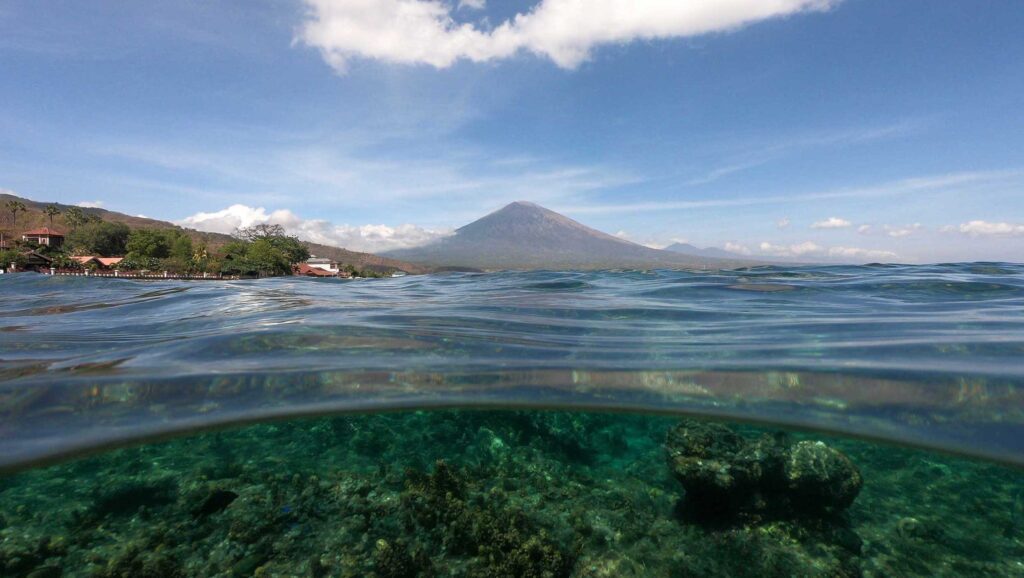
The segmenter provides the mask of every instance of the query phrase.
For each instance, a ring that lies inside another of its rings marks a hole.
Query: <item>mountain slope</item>
[[[692,268],[709,267],[732,267],[748,263],[741,260],[725,260],[696,257],[650,248],[603,233],[533,203],[515,202],[457,230],[454,235],[421,247],[392,251],[385,254],[392,257],[426,264],[491,269],[505,269],[570,268],[574,269],[678,267]]]
[[[4,231],[9,238],[20,238],[21,232],[44,226],[50,226],[50,220],[42,211],[49,203],[40,202],[7,194],[0,194],[0,231]],[[414,274],[421,274],[431,272],[432,268],[372,254],[351,251],[341,248],[313,243],[305,242],[311,253],[319,257],[328,258],[363,269],[385,272],[399,270]],[[133,228],[145,228],[162,229],[171,228],[183,230],[194,242],[202,242],[213,250],[233,240],[230,235],[198,231],[181,227],[169,222],[144,217],[134,216],[98,208],[79,208],[87,214],[95,215],[105,221],[123,223]],[[8,200],[18,200],[25,204],[27,212],[18,214],[16,224],[12,227],[10,214],[6,212],[5,205]],[[53,221],[54,228],[63,231],[69,230],[62,216],[56,216]],[[63,214],[73,205],[54,203]]]

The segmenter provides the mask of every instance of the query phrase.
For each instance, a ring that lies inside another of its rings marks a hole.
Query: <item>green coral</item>
[[[110,452],[0,479],[0,576],[16,578],[147,576],[194,577],[300,576],[348,578],[414,576],[476,577],[811,576],[1013,576],[1024,566],[1023,475],[1012,469],[906,449],[803,434],[782,435],[756,428],[651,416],[531,411],[439,411],[349,416],[258,425]],[[733,502],[710,521],[679,516],[680,473],[686,471]]]

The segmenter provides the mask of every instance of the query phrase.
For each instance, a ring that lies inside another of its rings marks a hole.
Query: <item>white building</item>
[[[324,270],[336,275],[340,270],[338,262],[328,259],[312,257],[305,262],[309,267]]]

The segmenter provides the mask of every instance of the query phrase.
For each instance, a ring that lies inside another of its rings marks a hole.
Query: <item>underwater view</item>
[[[1024,266],[992,263],[926,266],[759,267],[719,272],[652,271],[463,273],[371,280],[276,279],[229,282],[148,282],[23,274],[0,278],[0,576],[47,576],[1024,576]]]

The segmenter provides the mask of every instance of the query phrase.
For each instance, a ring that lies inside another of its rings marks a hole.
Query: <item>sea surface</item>
[[[722,272],[647,271],[462,273],[361,280],[286,278],[226,282],[151,282],[19,274],[0,278],[0,576],[825,576],[1024,576],[1024,268],[1003,262],[916,266],[764,267]]]

